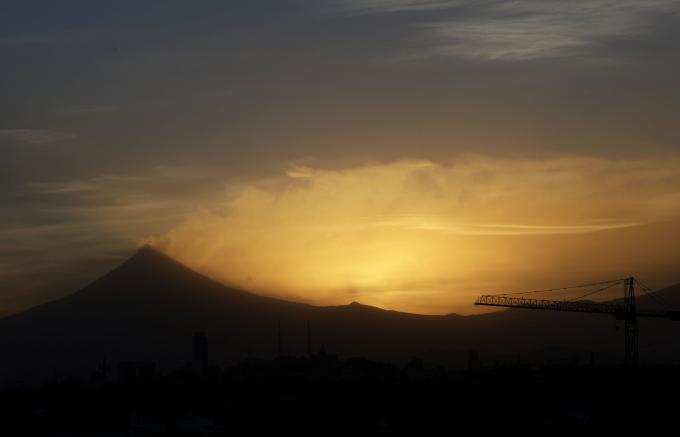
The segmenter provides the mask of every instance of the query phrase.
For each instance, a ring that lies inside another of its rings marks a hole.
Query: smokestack
[[[311,329],[310,322],[311,321],[307,320],[307,355],[310,356],[311,356],[312,345],[311,342]]]
[[[480,370],[481,366],[481,362],[479,357],[479,353],[478,351],[473,349],[468,351],[468,371],[475,371]]]
[[[282,353],[282,348],[281,329],[281,324],[280,319],[277,324],[277,356],[281,357]]]
[[[195,374],[202,375],[206,372],[208,364],[207,349],[207,337],[205,332],[195,332],[193,338],[193,359],[192,364]]]

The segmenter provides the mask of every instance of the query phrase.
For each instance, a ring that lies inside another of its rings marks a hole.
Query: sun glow
[[[502,160],[486,158],[470,158],[446,165],[420,161],[403,161],[338,170],[291,167],[282,179],[259,181],[244,187],[221,206],[194,215],[167,234],[150,239],[151,244],[204,273],[236,286],[272,295],[319,304],[343,304],[354,300],[391,308],[423,312],[470,311],[469,301],[480,291],[536,282],[548,276],[553,281],[566,274],[600,277],[641,267],[640,253],[617,252],[618,245],[641,238],[643,233],[658,235],[661,230],[648,224],[677,218],[680,206],[676,193],[680,183],[673,160],[615,161],[591,158],[567,158],[548,160]],[[625,175],[634,167],[636,178],[633,184]],[[545,268],[539,273],[533,267],[539,261]],[[646,255],[658,259],[664,250]]]

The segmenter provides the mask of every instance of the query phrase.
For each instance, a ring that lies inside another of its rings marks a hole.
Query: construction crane
[[[638,362],[638,317],[665,318],[680,322],[680,311],[650,312],[639,312],[636,307],[635,292],[637,284],[650,298],[665,306],[663,299],[646,286],[633,277],[628,278],[560,288],[512,293],[506,293],[490,295],[482,295],[475,301],[475,305],[515,308],[605,314],[613,316],[618,320],[624,320],[625,352],[625,363],[630,366],[636,366]],[[536,299],[524,297],[516,297],[512,295],[521,295],[586,288],[596,286],[601,287],[571,300],[556,300]],[[580,300],[621,284],[623,285],[624,293],[623,305],[616,303],[600,303]]]

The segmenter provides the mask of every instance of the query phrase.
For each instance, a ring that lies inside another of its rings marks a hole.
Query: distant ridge
[[[488,362],[506,357],[541,357],[540,350],[561,350],[585,357],[593,350],[601,360],[618,360],[622,351],[623,335],[614,329],[618,323],[612,318],[580,314],[514,310],[476,316],[429,316],[389,311],[355,302],[348,305],[319,307],[262,296],[227,286],[198,273],[151,247],[145,246],[116,268],[72,295],[0,320],[0,379],[36,379],[53,375],[84,374],[95,370],[104,357],[111,363],[128,360],[153,360],[164,370],[186,365],[190,357],[191,336],[194,331],[205,331],[208,336],[210,361],[220,365],[228,365],[250,357],[273,358],[279,351],[279,325],[282,354],[302,355],[307,353],[307,328],[309,324],[313,351],[321,348],[345,356],[364,356],[379,360],[403,362],[417,355],[435,363],[461,368],[465,366],[468,350],[475,349]],[[661,321],[643,321],[641,328],[641,358],[665,362],[680,360],[680,324]],[[669,300],[680,297],[680,285],[661,292]],[[645,348],[645,344],[654,342],[667,344],[661,348]]]

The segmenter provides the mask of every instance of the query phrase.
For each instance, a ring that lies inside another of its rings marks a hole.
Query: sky
[[[6,0],[0,8],[0,316],[70,294],[115,267],[143,244],[150,244],[220,282],[263,294],[320,305],[359,303],[428,314],[476,313],[472,303],[478,294],[552,287],[635,275],[656,288],[680,282],[680,63],[680,2],[664,0],[518,1],[420,0],[68,1]]]

